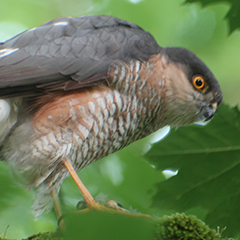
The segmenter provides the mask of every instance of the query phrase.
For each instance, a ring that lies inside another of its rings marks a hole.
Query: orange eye
[[[202,76],[194,76],[192,82],[193,80],[193,84],[196,89],[201,90],[203,89],[205,85],[205,81]]]

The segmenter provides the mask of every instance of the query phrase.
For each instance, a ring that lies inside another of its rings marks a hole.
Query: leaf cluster
[[[159,170],[170,169],[179,171],[177,175],[167,180],[157,184],[157,191],[153,199],[153,206],[163,209],[169,209],[177,211],[190,211],[194,208],[200,208],[205,210],[206,214],[204,220],[211,226],[219,226],[223,227],[227,226],[226,233],[231,234],[235,234],[239,232],[239,218],[240,214],[237,202],[240,200],[240,178],[238,173],[240,172],[240,140],[239,136],[240,130],[240,111],[236,108],[231,109],[224,104],[220,109],[215,118],[206,127],[196,126],[183,127],[172,131],[164,140],[154,144],[150,150],[146,155],[147,159]]]
[[[186,0],[186,3],[201,2],[202,5],[205,6],[209,5],[210,4],[216,3],[225,2],[229,3],[230,7],[230,9],[227,14],[226,17],[229,23],[229,29],[231,34],[234,30],[235,30],[240,28],[240,2],[237,0],[224,0],[226,1],[220,0]]]

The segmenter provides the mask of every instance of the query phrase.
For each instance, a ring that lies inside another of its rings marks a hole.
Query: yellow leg
[[[76,184],[81,192],[85,201],[89,207],[93,207],[99,205],[93,198],[89,191],[87,189],[82,182],[78,176],[70,161],[67,159],[68,160],[64,160],[63,162],[68,171]]]
[[[64,164],[71,176],[81,192],[85,201],[86,202],[89,208],[84,209],[80,211],[82,212],[86,212],[90,210],[88,209],[90,208],[94,208],[100,211],[105,211],[113,213],[116,213],[116,210],[118,210],[117,212],[128,215],[132,216],[141,217],[150,217],[149,215],[143,214],[132,214],[130,213],[126,210],[117,206],[117,205],[114,201],[110,201],[107,203],[103,205],[101,205],[95,201],[90,193],[84,185],[77,174],[70,161],[68,159],[63,161]],[[113,208],[106,207],[109,206]]]
[[[62,215],[62,214],[59,200],[57,195],[55,191],[54,190],[53,188],[51,191],[52,199],[53,197],[54,207],[58,220]]]
[[[62,229],[66,228],[65,227],[65,225],[63,219],[60,219],[60,218],[62,215],[62,213],[59,200],[58,196],[54,190],[53,188],[51,191],[51,194],[53,199],[54,205],[54,209],[58,219],[59,223],[59,227]]]

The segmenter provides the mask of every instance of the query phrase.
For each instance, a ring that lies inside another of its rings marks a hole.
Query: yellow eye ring
[[[205,81],[203,77],[199,75],[198,76],[194,76],[192,80],[194,87],[199,90],[203,90],[203,89],[205,86]]]

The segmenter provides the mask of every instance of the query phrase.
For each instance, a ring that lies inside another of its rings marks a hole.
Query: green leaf
[[[12,174],[9,168],[3,163],[5,162],[0,162],[0,183],[4,183],[5,184],[0,184],[0,191],[1,195],[0,202],[0,211],[6,208],[7,207],[11,206],[11,202],[9,202],[9,198],[13,198],[15,195],[20,196],[24,196],[24,190],[20,189],[18,185],[12,178]]]
[[[157,192],[153,199],[153,205],[161,209],[170,209],[177,211],[185,211],[193,208],[200,207],[208,211],[206,219],[206,223],[215,228],[218,226],[222,227],[231,226],[225,230],[227,234],[235,234],[239,232],[240,210],[236,203],[240,201],[240,136],[240,111],[236,108],[231,109],[223,104],[215,117],[207,126],[191,126],[179,128],[178,130],[171,130],[170,134],[162,141],[155,144],[146,155],[149,161],[156,166],[158,170],[170,169],[179,171],[177,175],[157,185]]]
[[[231,7],[229,11],[226,16],[226,20],[227,19],[229,23],[230,33],[231,33],[238,28],[240,28],[240,1],[238,0],[227,0],[223,2],[227,2],[230,3]],[[214,3],[219,3],[224,1],[221,0],[186,0],[186,3],[201,2],[202,5],[205,6]]]
[[[92,211],[87,213],[77,214],[67,216],[64,220],[66,224],[65,238],[71,240],[79,240],[83,239],[92,240],[98,239],[111,240],[130,240],[134,239],[141,240],[146,240],[153,239],[153,231],[152,220],[148,218],[132,217],[127,216],[123,214],[115,214],[104,212],[100,212]]]

